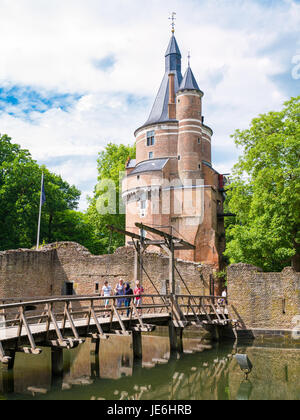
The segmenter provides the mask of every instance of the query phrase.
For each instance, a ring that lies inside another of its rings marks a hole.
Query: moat
[[[64,352],[64,374],[55,376],[51,372],[51,357],[49,349],[44,349],[40,356],[31,356],[18,354],[13,372],[0,371],[0,399],[5,400],[33,399],[60,400],[192,400],[300,400],[300,342],[289,344],[270,340],[250,343],[244,342],[220,344],[210,342],[206,339],[192,332],[185,333],[184,354],[180,356],[170,356],[168,336],[162,328],[157,332],[143,337],[143,362],[133,362],[130,337],[113,337],[101,343],[100,358],[91,353],[89,341],[74,350]],[[234,356],[237,352],[247,354],[253,365],[253,370],[247,381]]]

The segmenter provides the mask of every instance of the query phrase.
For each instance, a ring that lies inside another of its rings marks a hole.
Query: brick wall
[[[77,295],[94,294],[96,282],[101,289],[104,281],[108,280],[113,287],[120,278],[132,282],[134,278],[134,250],[129,247],[124,247],[117,250],[115,254],[111,255],[94,256],[82,246],[75,243],[60,243],[50,245],[39,251],[21,250],[0,252],[0,298],[60,295],[64,289],[65,282],[70,282],[74,284],[74,288]],[[197,294],[209,294],[210,277],[212,272],[211,267],[178,260],[177,266],[192,293]],[[169,262],[168,258],[156,253],[145,253],[144,258],[145,269],[160,292],[165,289],[165,280],[168,279]],[[144,275],[144,283],[145,293],[156,293],[151,283]],[[177,275],[178,291],[185,294],[186,290]]]
[[[286,268],[280,273],[263,273],[259,268],[245,264],[233,264],[228,269],[228,294],[231,313],[233,318],[239,320],[239,327],[242,329],[250,329],[254,328],[261,329],[293,329],[295,326],[294,321],[295,317],[300,315],[300,273],[296,273],[291,267]]]

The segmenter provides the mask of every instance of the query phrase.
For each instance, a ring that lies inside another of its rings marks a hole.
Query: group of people
[[[134,295],[134,302],[136,307],[140,307],[142,300],[141,296],[145,291],[138,280],[133,291],[129,282],[125,283],[121,278],[115,288],[114,293],[115,296],[121,296],[117,300],[117,307],[119,308],[123,306],[127,309],[127,318],[130,313],[130,308],[132,297]],[[102,289],[102,296],[109,298],[111,297],[114,289],[110,286],[108,281],[105,281],[104,285]],[[110,303],[110,299],[106,299],[105,304],[105,310],[109,307]]]

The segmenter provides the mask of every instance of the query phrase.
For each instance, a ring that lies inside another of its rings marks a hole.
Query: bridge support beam
[[[134,360],[142,360],[142,333],[138,331],[134,331],[132,332],[132,336],[133,354]]]
[[[183,328],[174,326],[173,322],[172,321],[169,325],[169,330],[170,348],[170,352],[172,353],[176,352],[177,353],[183,353]]]

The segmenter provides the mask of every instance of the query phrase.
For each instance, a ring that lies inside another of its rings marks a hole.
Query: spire
[[[169,74],[172,73],[174,74],[174,84],[175,94],[178,90],[182,80],[181,65],[181,54],[174,34],[172,34],[165,56],[165,74],[162,81],[159,91],[156,98],[148,120],[144,125],[148,125],[154,123],[170,121],[168,109],[169,99]]]
[[[181,56],[182,58],[176,39],[174,35],[172,35],[165,55],[166,67],[166,72],[175,70],[181,73]]]
[[[188,67],[182,81],[180,85],[179,90],[197,90],[201,92],[201,91],[194,76],[190,66],[190,62],[189,61]]]

